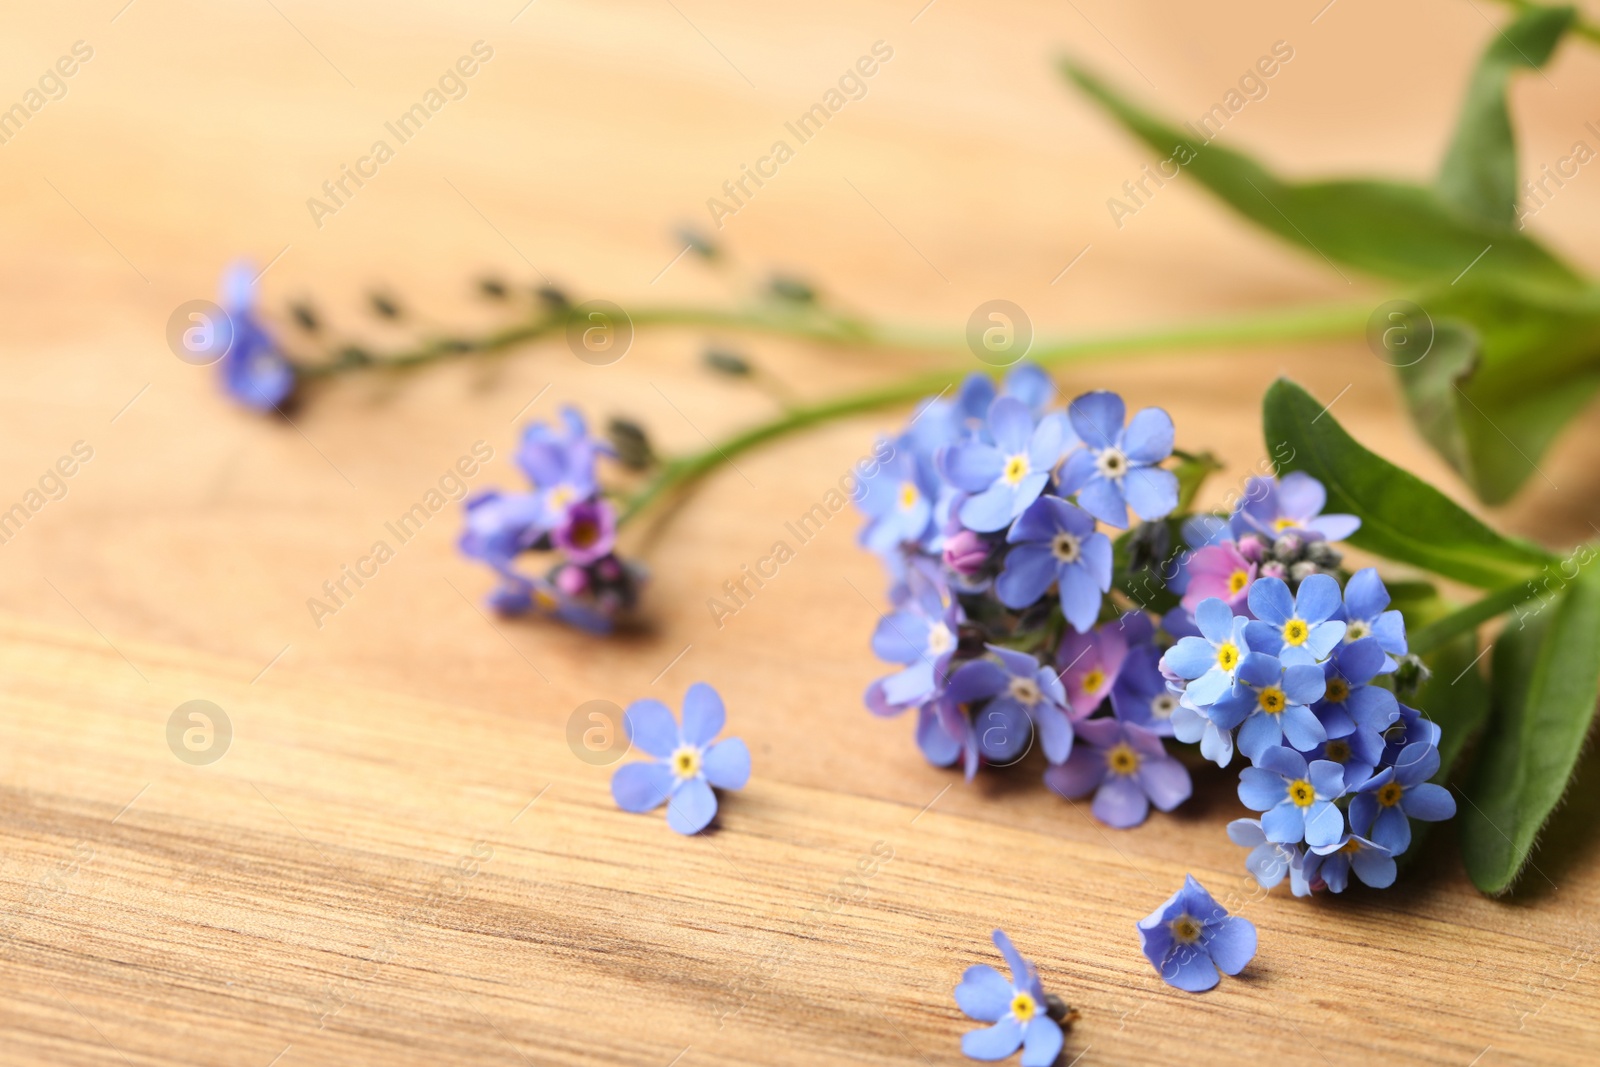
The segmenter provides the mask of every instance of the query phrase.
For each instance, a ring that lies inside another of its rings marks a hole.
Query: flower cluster
[[[1328,543],[1359,528],[1354,516],[1320,514],[1326,500],[1322,484],[1300,473],[1280,480],[1253,479],[1244,501],[1227,522],[1205,519],[1184,524],[1186,540],[1199,544],[1171,584],[1182,587],[1183,599],[1163,625],[1180,639],[1161,656],[1159,668],[1178,704],[1170,719],[1177,739],[1199,743],[1202,755],[1226,768],[1237,748],[1252,764],[1241,772],[1238,796],[1259,818],[1237,820],[1228,828],[1232,840],[1251,849],[1246,866],[1263,886],[1276,886],[1288,874],[1295,895],[1344,890],[1351,875],[1378,889],[1394,882],[1397,856],[1411,844],[1410,819],[1435,821],[1452,817],[1456,805],[1447,790],[1428,781],[1439,769],[1439,727],[1399,701],[1390,681],[1407,649],[1404,621],[1374,568],[1359,570],[1340,586],[1342,555]]]
[[[490,596],[490,605],[502,614],[540,613],[596,633],[609,633],[619,618],[634,608],[645,575],[639,566],[615,554],[616,516],[611,503],[603,497],[596,473],[598,457],[613,454],[610,446],[590,436],[581,414],[571,407],[562,408],[558,426],[536,421],[526,427],[515,459],[531,484],[527,492],[506,492],[493,488],[473,495],[465,502],[465,527],[458,542],[461,552],[494,568],[501,582]],[[531,552],[560,554],[543,576],[529,576],[516,568],[519,556]]]
[[[1054,383],[1036,366],[1022,365],[998,389],[982,374],[968,378],[954,398],[926,401],[893,445],[893,459],[867,480],[859,502],[868,519],[860,540],[884,559],[893,580],[892,605],[872,637],[875,654],[901,668],[869,686],[865,704],[880,716],[917,711],[917,742],[931,763],[962,766],[970,778],[981,765],[1009,766],[1037,744],[1049,765],[1044,781],[1068,798],[1094,794],[1093,811],[1107,823],[1124,827],[1143,822],[1151,806],[1168,811],[1190,796],[1190,774],[1163,748],[1178,701],[1160,672],[1155,621],[1146,611],[1121,608],[1111,599],[1115,550],[1103,528],[1127,529],[1131,515],[1148,524],[1165,518],[1178,504],[1178,479],[1161,465],[1173,453],[1174,427],[1165,411],[1149,407],[1128,418],[1122,399],[1110,392],[1085,393],[1062,410],[1054,408]]]

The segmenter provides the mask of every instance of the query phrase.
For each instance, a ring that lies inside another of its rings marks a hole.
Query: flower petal
[[[1424,783],[1406,790],[1402,799],[1401,806],[1408,817],[1426,821],[1442,821],[1452,818],[1456,812],[1456,803],[1450,792],[1443,786],[1432,783]]]
[[[725,709],[722,699],[715,689],[703,682],[697,682],[689,687],[683,702],[683,721],[681,736],[686,743],[702,747],[710,744],[722,730],[725,720]]]
[[[997,482],[981,493],[966,500],[961,506],[959,517],[963,525],[976,532],[994,532],[1005,528],[1015,515],[1016,490],[1002,482]]]
[[[668,808],[668,823],[674,831],[687,835],[697,833],[708,825],[716,814],[718,806],[717,800],[711,786],[702,778],[697,777],[683,782],[672,796]]]
[[[1064,1042],[1064,1035],[1058,1023],[1044,1014],[1032,1018],[1024,1030],[1024,1050],[1020,1061],[1021,1067],[1051,1067],[1057,1060]]]
[[[1100,785],[1106,774],[1105,762],[1099,753],[1084,745],[1078,745],[1062,764],[1048,768],[1043,777],[1047,786],[1068,799],[1075,799],[1086,795]]]
[[[1126,415],[1125,404],[1117,394],[1104,390],[1089,392],[1078,397],[1069,405],[1068,414],[1074,430],[1082,441],[1092,450],[1099,451],[1114,445],[1122,434]]]
[[[1177,949],[1167,960],[1160,970],[1162,979],[1168,984],[1188,992],[1203,992],[1215,987],[1220,980],[1217,968],[1209,956],[1191,947]]]
[[[641,699],[629,704],[624,716],[624,725],[632,744],[647,754],[663,759],[670,756],[679,743],[679,728],[671,712],[663,702],[652,699]]]
[[[1275,577],[1268,576],[1257,579],[1250,587],[1247,599],[1252,614],[1258,619],[1275,626],[1280,626],[1292,616],[1295,608],[1295,601],[1285,582]]]
[[[976,965],[968,968],[953,992],[958,1005],[966,1015],[978,1021],[993,1023],[1009,1013],[1011,1000],[1014,994],[1012,985],[995,969],[988,965]]]
[[[1077,492],[1077,502],[1080,507],[1101,521],[1120,529],[1125,529],[1128,524],[1126,504],[1120,488],[1110,480],[1096,474],[1087,480]]]
[[[1170,811],[1189,798],[1192,793],[1192,782],[1188,771],[1180,761],[1170,757],[1165,757],[1158,759],[1148,759],[1142,762],[1136,774],[1138,784],[1158,809],[1164,812]]]
[[[1149,799],[1133,778],[1120,775],[1109,775],[1097,790],[1091,809],[1097,818],[1115,828],[1129,828],[1140,824],[1147,818],[1150,804]]]
[[[1156,464],[1167,458],[1171,453],[1174,445],[1175,431],[1173,421],[1168,413],[1160,408],[1153,407],[1140,410],[1129,420],[1123,436],[1123,452],[1131,460],[1140,464]]]
[[[1000,397],[993,402],[989,410],[987,423],[996,446],[1002,454],[1008,456],[1026,452],[1034,429],[1034,419],[1026,403],[1014,397]]]
[[[1164,518],[1176,509],[1179,501],[1179,487],[1177,477],[1173,472],[1158,467],[1135,467],[1128,470],[1123,479],[1123,494],[1128,505],[1142,521],[1152,521]]]
[[[1225,974],[1236,975],[1247,965],[1256,953],[1257,945],[1257,930],[1251,922],[1240,917],[1230,916],[1208,924],[1205,946],[1216,966]]]
[[[963,1034],[961,1045],[963,1054],[972,1059],[983,1061],[996,1061],[1010,1056],[1022,1043],[1022,1026],[1015,1018],[1008,1017],[988,1028]]]
[[[627,812],[644,813],[653,810],[669,799],[674,778],[671,769],[663,763],[648,761],[625,764],[616,771],[611,782],[611,790],[618,807]]]
[[[717,788],[733,790],[741,789],[748,783],[751,767],[751,758],[747,745],[742,739],[736,737],[726,739],[711,746],[705,750],[702,760],[702,771],[709,783]]]
[[[1057,564],[1049,549],[1032,543],[1014,547],[1007,556],[1002,573],[996,580],[995,591],[1002,604],[1013,609],[1021,609],[1030,606],[1044,594],[1057,575]]]

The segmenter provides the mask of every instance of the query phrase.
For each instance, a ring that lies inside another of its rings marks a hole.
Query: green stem
[[[1224,345],[1262,344],[1347,337],[1360,331],[1370,314],[1371,302],[1325,306],[1124,334],[1049,343],[1030,355],[1033,362],[1045,366],[1056,366],[1094,357]],[[946,389],[971,368],[955,364],[947,369],[918,375],[907,380],[792,409],[766,423],[739,432],[703,450],[670,461],[629,500],[618,521],[622,525],[668,491],[694,483],[718,465],[750,449],[803,428],[851,415],[905,403]],[[979,367],[997,377],[1005,368]]]
[[[1539,595],[1539,591],[1530,580],[1524,580],[1490,592],[1481,598],[1431,622],[1411,634],[1408,640],[1409,651],[1423,656],[1462,635],[1475,630],[1482,624]]]
[[[1594,43],[1600,43],[1600,27],[1584,19],[1580,16],[1574,20],[1570,32]],[[1530,0],[1499,0],[1504,4],[1520,14],[1532,8],[1545,5],[1535,3]]]

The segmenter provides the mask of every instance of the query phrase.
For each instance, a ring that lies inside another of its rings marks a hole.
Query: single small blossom
[[[1345,540],[1361,526],[1360,518],[1347,514],[1321,514],[1326,502],[1326,492],[1321,482],[1304,472],[1292,472],[1280,479],[1253,477],[1247,483],[1245,492],[1233,516],[1233,527],[1237,535],[1252,530],[1265,535],[1270,541],[1287,532],[1296,532],[1332,541]]]
[[[1343,606],[1337,617],[1347,622],[1343,640],[1348,644],[1369,637],[1374,638],[1388,657],[1382,672],[1390,673],[1399,667],[1394,657],[1404,656],[1408,650],[1404,618],[1399,610],[1388,609],[1390,596],[1375,568],[1368,567],[1356,572],[1345,584]]]
[[[610,783],[615,801],[625,812],[644,813],[668,803],[668,825],[681,834],[694,834],[705,828],[717,814],[718,802],[712,787],[737,791],[746,785],[750,772],[750,753],[743,740],[735,737],[712,743],[724,726],[725,710],[721,696],[706,683],[694,683],[685,694],[681,729],[666,705],[652,698],[632,702],[624,714],[624,724],[632,744],[654,759],[622,765]]]
[[[1192,780],[1183,764],[1166,753],[1160,737],[1142,727],[1112,719],[1090,719],[1075,724],[1078,743],[1065,763],[1048,768],[1043,778],[1048,786],[1070,800],[1095,792],[1091,810],[1100,820],[1116,828],[1129,828],[1144,822],[1153,803],[1160,811],[1171,811],[1192,794]]]
[[[1166,983],[1187,992],[1202,992],[1215,987],[1220,980],[1218,972],[1237,976],[1255,955],[1258,934],[1251,921],[1231,915],[1189,874],[1182,888],[1137,925],[1144,953]]]
[[[1372,888],[1386,888],[1393,884],[1397,875],[1397,865],[1390,850],[1366,838],[1353,834],[1346,834],[1343,839],[1333,844],[1312,850],[1316,860],[1312,868],[1313,877],[1333,893],[1342,893],[1348,884],[1349,875],[1353,872],[1360,881]]]
[[[591,563],[611,553],[615,543],[616,523],[613,507],[607,500],[597,499],[573,504],[567,510],[560,525],[552,532],[552,540],[557,547],[563,550],[571,561],[580,564]]]
[[[1293,594],[1281,578],[1261,577],[1249,587],[1248,604],[1257,621],[1250,624],[1249,631],[1263,641],[1277,639],[1282,645],[1281,658],[1292,661],[1321,663],[1340,642],[1347,625],[1334,617],[1342,606],[1341,593],[1337,580],[1327,574],[1314,574],[1305,578]]]
[[[1013,525],[1006,539],[1013,545],[995,585],[996,595],[1005,606],[1019,610],[1033,605],[1056,583],[1063,615],[1075,630],[1088,631],[1098,618],[1103,594],[1110,589],[1113,553],[1109,539],[1095,530],[1094,519],[1083,510],[1059,498],[1047,495],[1034,502]]]
[[[979,1061],[1003,1060],[1022,1048],[1021,1067],[1051,1067],[1058,1059],[1065,1038],[1059,1024],[1049,1016],[1047,998],[1034,965],[1019,954],[1003,931],[996,929],[992,937],[1006,962],[1011,975],[1009,981],[990,965],[969,966],[953,993],[958,1005],[969,1018],[993,1025],[964,1034],[961,1042],[964,1055]]]
[[[1173,736],[1174,730],[1172,719],[1179,706],[1179,695],[1172,692],[1159,668],[1161,651],[1152,645],[1137,645],[1129,649],[1111,694],[1113,712],[1119,720],[1142,726],[1159,736]]]
[[[934,518],[934,507],[939,491],[938,480],[928,460],[921,461],[903,437],[898,443],[879,442],[879,449],[894,447],[891,459],[880,463],[871,475],[862,480],[857,505],[870,519],[860,534],[861,545],[876,553],[883,554],[903,544],[920,542],[927,536]]]
[[[1087,718],[1110,696],[1120,676],[1128,654],[1128,642],[1119,620],[1099,626],[1087,633],[1071,632],[1062,641],[1056,660],[1067,695],[1068,705],[1075,719]]]
[[[941,561],[952,571],[964,578],[970,579],[980,574],[988,563],[992,554],[991,546],[977,534],[969,530],[962,529],[945,539]]]
[[[1289,748],[1277,747],[1263,753],[1256,766],[1248,767],[1241,772],[1238,795],[1247,808],[1263,813],[1260,823],[1267,840],[1287,844],[1303,841],[1312,849],[1331,845],[1341,840],[1345,829],[1344,815],[1333,802],[1345,793],[1344,770],[1338,764],[1319,760],[1309,764],[1301,754]]]
[[[1382,757],[1384,742],[1381,735],[1362,728],[1357,728],[1343,737],[1333,737],[1306,753],[1308,761],[1323,760],[1336,763],[1343,767],[1346,789],[1352,792],[1367,781],[1375,772]]]
[[[1037,422],[1025,402],[1015,397],[997,397],[988,411],[987,430],[992,443],[976,440],[949,449],[944,455],[943,473],[954,486],[971,495],[959,508],[960,519],[968,528],[982,533],[1004,529],[1043,493],[1066,445],[1061,420],[1049,417]]]
[[[1399,704],[1393,692],[1371,683],[1384,666],[1386,655],[1376,637],[1366,637],[1355,642],[1340,645],[1323,665],[1325,677],[1325,693],[1313,707],[1329,738],[1346,737],[1359,729],[1372,736],[1379,736],[1399,718]]]
[[[873,683],[866,693],[866,704],[877,715],[895,715],[935,697],[949,680],[949,666],[957,650],[962,608],[938,579],[919,568],[911,572],[906,598],[896,610],[880,619],[872,639],[873,652],[882,660],[903,665],[903,669]]]
[[[1062,763],[1072,752],[1074,731],[1068,715],[1065,690],[1055,671],[1025,653],[989,645],[990,656],[970,661],[958,668],[950,680],[949,698],[958,703],[971,705],[988,701],[974,719],[983,756],[996,763],[1010,763],[1023,753],[1032,728],[1037,730],[1041,747],[1050,763]]]
[[[474,493],[464,502],[465,525],[458,541],[459,550],[464,554],[500,569],[508,568],[519,555],[536,547],[547,532],[540,523],[542,513],[537,496],[531,493],[505,493],[495,488]]]
[[[1162,656],[1162,666],[1187,682],[1185,693],[1191,704],[1198,708],[1213,704],[1232,690],[1242,664],[1253,653],[1266,654],[1275,647],[1269,639],[1265,646],[1252,645],[1249,619],[1237,615],[1219,598],[1208,598],[1199,605],[1194,617],[1200,636],[1184,636]]]
[[[1438,724],[1417,710],[1401,704],[1399,708],[1399,718],[1384,734],[1385,747],[1380,766],[1397,764],[1402,751],[1410,745],[1420,743],[1437,747],[1442,737],[1442,730]]]
[[[1328,739],[1326,730],[1310,706],[1324,696],[1326,683],[1322,667],[1314,664],[1296,664],[1253,653],[1240,668],[1239,683],[1230,694],[1217,701],[1209,710],[1210,717],[1225,729],[1237,728],[1237,746],[1251,761],[1259,763],[1261,754],[1286,742],[1298,751],[1308,752]]]
[[[1321,858],[1306,851],[1302,844],[1290,844],[1268,841],[1258,819],[1238,819],[1228,823],[1227,834],[1234,843],[1252,849],[1246,860],[1246,867],[1262,888],[1271,889],[1280,884],[1286,874],[1290,879],[1292,892],[1296,896],[1309,896],[1313,891],[1312,878]]]
[[[1437,749],[1433,744],[1415,743],[1403,748],[1394,766],[1385,768],[1363,785],[1351,800],[1349,814],[1352,829],[1368,837],[1395,856],[1409,848],[1412,835],[1409,820],[1442,821],[1455,816],[1456,802],[1447,788],[1429,781],[1438,771],[1441,760]]]
[[[1187,562],[1188,583],[1182,597],[1181,605],[1192,613],[1203,600],[1214,597],[1222,600],[1235,614],[1248,615],[1247,599],[1250,586],[1257,576],[1257,565],[1244,557],[1234,542],[1225,541],[1218,544],[1201,547]]]
[[[256,273],[252,265],[242,262],[231,266],[223,276],[220,296],[222,308],[228,319],[227,323],[213,324],[213,329],[227,332],[215,336],[214,343],[228,345],[218,365],[225,391],[243,405],[261,411],[277,410],[291,396],[297,383],[295,370],[279,350],[276,342],[262,324],[256,312],[255,281]]]
[[[1068,419],[1085,448],[1072,453],[1062,471],[1062,492],[1076,493],[1079,505],[1107,525],[1127,528],[1129,507],[1144,522],[1163,518],[1178,506],[1178,487],[1176,475],[1157,466],[1171,455],[1174,442],[1174,425],[1166,411],[1154,407],[1140,410],[1124,428],[1125,406],[1119,395],[1102,390],[1081,395],[1068,408]]]
[[[539,495],[542,524],[552,529],[564,521],[567,508],[588,500],[597,492],[596,463],[598,456],[610,453],[609,447],[591,437],[580,413],[572,406],[564,406],[560,412],[561,423],[555,426],[542,422],[534,422],[525,427],[515,460]]]

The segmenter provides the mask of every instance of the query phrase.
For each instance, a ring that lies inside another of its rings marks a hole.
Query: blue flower
[[[860,543],[873,552],[883,554],[907,543],[921,543],[928,533],[934,517],[934,504],[938,498],[940,486],[931,465],[917,458],[903,437],[892,457],[878,466],[871,476],[863,480],[858,506],[870,518],[860,535]]]
[[[964,663],[951,677],[948,693],[951,700],[961,705],[989,701],[975,719],[982,754],[993,763],[1009,763],[1022,755],[1033,723],[1048,761],[1057,765],[1068,758],[1073,748],[1074,730],[1067,713],[1065,689],[1053,669],[1041,666],[1032,655],[989,645],[988,650],[996,659],[981,658]]]
[[[1227,834],[1234,843],[1252,849],[1246,860],[1246,867],[1262,888],[1271,889],[1280,884],[1287,873],[1290,878],[1292,892],[1296,896],[1309,896],[1313,891],[1311,879],[1321,858],[1305,851],[1302,845],[1268,841],[1258,819],[1238,819],[1228,823]]]
[[[1421,743],[1436,747],[1441,740],[1442,731],[1438,724],[1424,716],[1421,712],[1401,704],[1399,708],[1399,718],[1384,734],[1385,748],[1380,765],[1394,765],[1399,761],[1400,753],[1411,744]]]
[[[1345,584],[1343,609],[1336,617],[1346,620],[1345,642],[1350,643],[1371,636],[1388,656],[1383,668],[1384,673],[1393,672],[1398,666],[1393,657],[1406,655],[1408,649],[1403,614],[1397,610],[1386,610],[1391,599],[1375,568],[1368,567],[1355,573]]]
[[[1368,837],[1394,855],[1402,854],[1411,844],[1410,818],[1433,822],[1452,818],[1457,810],[1454,798],[1446,788],[1429,781],[1438,771],[1441,762],[1437,748],[1433,744],[1415,743],[1403,748],[1394,766],[1385,768],[1363,785],[1351,800],[1349,813],[1352,829]]]
[[[1186,681],[1185,694],[1196,707],[1208,707],[1231,691],[1243,660],[1254,651],[1247,626],[1250,620],[1243,616],[1235,616],[1226,603],[1218,598],[1208,598],[1199,605],[1194,618],[1202,636],[1184,636],[1163,655],[1162,662],[1167,669]],[[1270,641],[1258,650],[1263,653],[1274,651],[1277,645]]]
[[[917,568],[908,575],[907,596],[898,609],[880,618],[872,639],[872,648],[881,660],[904,665],[900,671],[872,683],[865,697],[868,709],[879,715],[895,715],[935,697],[948,680],[949,665],[958,647],[958,632],[962,616],[960,606],[938,579]]]
[[[1397,873],[1397,865],[1390,850],[1364,837],[1349,833],[1338,843],[1312,850],[1317,858],[1312,872],[1332,893],[1342,893],[1346,887],[1352,870],[1360,881],[1372,888],[1386,888],[1394,883]]]
[[[1247,808],[1263,813],[1261,823],[1266,840],[1293,845],[1303,840],[1313,849],[1331,845],[1342,840],[1345,828],[1344,815],[1333,802],[1346,792],[1343,768],[1333,762],[1318,760],[1308,765],[1304,757],[1291,749],[1280,747],[1265,751],[1255,766],[1245,768],[1241,773],[1238,795]]]
[[[503,569],[500,573],[500,583],[487,597],[490,607],[499,614],[513,616],[532,613],[548,617],[599,636],[609,635],[615,629],[615,618],[627,605],[620,603],[613,605],[608,601],[604,604],[591,598],[587,601],[565,593],[548,579],[525,576]],[[626,580],[637,584],[639,577],[629,572]]]
[[[471,495],[465,502],[465,525],[457,544],[463,554],[490,564],[501,571],[507,569],[518,555],[534,547],[547,532],[540,522],[541,510],[537,495],[529,493],[505,493],[494,488]]]
[[[1254,530],[1272,540],[1284,533],[1295,532],[1330,541],[1345,540],[1361,526],[1360,518],[1347,514],[1320,514],[1326,503],[1326,490],[1316,478],[1302,472],[1293,472],[1278,480],[1261,477],[1251,478],[1231,521],[1235,535]]]
[[[1001,1060],[1022,1048],[1021,1067],[1052,1067],[1059,1055],[1065,1038],[1059,1024],[1048,1016],[1046,997],[1034,965],[1020,955],[1003,931],[996,929],[992,937],[1012,973],[1009,981],[988,964],[968,967],[953,995],[967,1017],[994,1025],[962,1035],[962,1052],[970,1058],[982,1061]]]
[[[1176,695],[1178,704],[1171,714],[1172,736],[1179,741],[1188,744],[1199,743],[1201,756],[1224,768],[1231,762],[1234,752],[1232,729],[1213,720],[1210,707],[1203,709],[1194,706],[1180,690]]]
[[[1239,683],[1231,693],[1215,703],[1209,710],[1211,718],[1223,729],[1238,728],[1237,745],[1252,762],[1259,763],[1261,754],[1287,742],[1300,752],[1307,752],[1327,740],[1326,730],[1310,706],[1326,693],[1323,668],[1315,664],[1294,664],[1254,652],[1246,658],[1239,671]]]
[[[1141,520],[1150,521],[1167,516],[1178,505],[1178,484],[1176,475],[1157,466],[1173,452],[1174,426],[1170,416],[1162,409],[1150,407],[1137,412],[1124,429],[1125,405],[1119,396],[1105,390],[1080,395],[1069,407],[1068,418],[1085,448],[1070,455],[1062,473],[1063,493],[1077,493],[1077,503],[1101,521],[1119,528],[1127,528],[1129,507]]]
[[[1385,743],[1381,735],[1362,728],[1357,728],[1345,736],[1331,737],[1325,742],[1306,753],[1308,760],[1325,760],[1339,764],[1344,770],[1346,790],[1355,790],[1370,778],[1381,761]]]
[[[687,690],[683,706],[683,724],[681,730],[670,711],[660,700],[644,699],[633,702],[623,715],[630,742],[655,759],[621,766],[610,783],[616,804],[625,811],[643,814],[667,802],[669,826],[681,834],[695,834],[708,825],[716,814],[718,805],[712,788],[743,789],[750,775],[750,751],[740,738],[731,738],[712,744],[724,725],[725,709],[719,694],[706,683],[696,683]]]
[[[959,516],[963,524],[977,532],[1000,531],[1034,502],[1045,489],[1065,447],[1061,420],[1048,417],[1036,423],[1027,403],[1015,397],[1001,397],[992,402],[986,426],[993,443],[977,440],[952,447],[944,453],[943,474],[954,486],[972,495],[960,507]]]
[[[1138,725],[1103,718],[1078,722],[1075,726],[1079,743],[1062,765],[1050,767],[1044,774],[1045,784],[1069,800],[1095,792],[1092,813],[1110,826],[1123,829],[1138,825],[1146,819],[1152,803],[1161,811],[1171,811],[1192,794],[1192,781],[1183,764],[1166,753],[1160,737]]]
[[[1048,496],[1035,501],[1014,524],[1006,539],[1013,545],[994,587],[1001,603],[1015,610],[1027,608],[1044,595],[1052,583],[1057,583],[1063,616],[1080,633],[1091,629],[1098,617],[1103,594],[1110,589],[1113,555],[1111,543],[1105,535],[1096,532],[1093,517],[1058,497]]]
[[[1247,919],[1232,916],[1189,874],[1182,888],[1137,925],[1144,953],[1167,984],[1189,992],[1204,992],[1219,983],[1219,971],[1231,976],[1239,973],[1256,954],[1257,930]]]
[[[1312,574],[1302,580],[1297,593],[1292,594],[1283,579],[1268,576],[1259,578],[1250,586],[1248,601],[1250,609],[1258,621],[1250,624],[1249,630],[1263,643],[1272,640],[1280,641],[1284,649],[1278,654],[1284,659],[1297,662],[1322,662],[1345,635],[1346,624],[1334,617],[1342,606],[1340,589],[1336,578],[1326,574]]]
[[[1384,667],[1386,655],[1376,638],[1366,637],[1355,642],[1340,645],[1323,665],[1326,682],[1325,694],[1313,708],[1330,738],[1346,737],[1359,730],[1376,739],[1400,716],[1398,702],[1393,692],[1370,683]]]
[[[231,339],[219,367],[224,388],[234,399],[248,407],[264,411],[275,410],[291,396],[296,384],[295,371],[260,322],[255,310],[254,272],[250,263],[233,264],[224,274],[220,294],[222,306],[228,317]]]
[[[590,437],[581,414],[572,406],[565,406],[560,410],[561,426],[552,426],[543,422],[533,422],[526,427],[515,459],[540,497],[541,521],[549,529],[562,523],[568,507],[591,498],[597,490],[595,467],[598,455],[610,453],[609,447]]]

